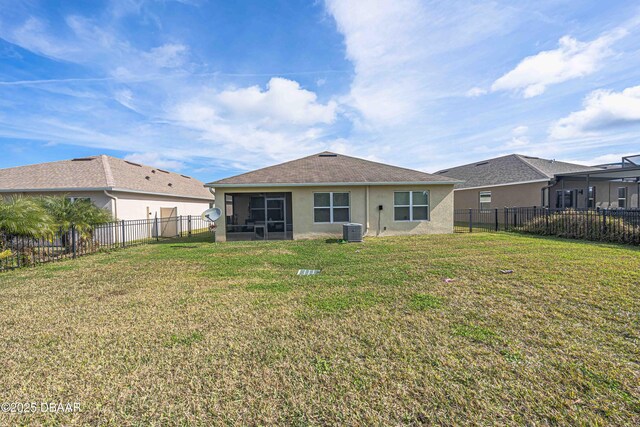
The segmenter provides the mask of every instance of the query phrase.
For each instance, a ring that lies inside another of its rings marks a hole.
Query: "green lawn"
[[[156,244],[0,274],[0,402],[81,402],[80,414],[0,414],[0,424],[207,425],[315,425],[528,424],[638,425],[640,421],[640,252],[637,248],[503,234],[450,235],[370,239],[361,244],[340,244],[321,241],[222,243],[190,241]],[[296,276],[298,268],[323,270],[319,276]],[[513,269],[513,274],[500,274],[500,269]]]

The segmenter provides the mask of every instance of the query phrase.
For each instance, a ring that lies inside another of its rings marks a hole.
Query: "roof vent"
[[[187,179],[191,179],[191,177],[184,175],[180,175],[183,177]]]
[[[174,185],[172,183],[168,183],[168,186],[171,187]]]
[[[86,157],[84,158],[75,158],[71,160],[73,161],[89,161],[94,160],[94,157]]]
[[[475,165],[476,166],[480,166],[488,164],[490,162],[482,162]]]
[[[150,180],[150,176],[145,176],[146,181],[147,180]]]
[[[160,169],[156,169],[159,171],[164,173],[169,174],[169,172],[165,170]]]
[[[142,165],[140,164],[125,160],[125,162],[129,164],[134,166],[141,167]]]
[[[151,170],[151,172],[155,174],[156,172],[156,170]]]
[[[333,153],[323,153],[319,154],[319,157],[337,157],[337,154]]]

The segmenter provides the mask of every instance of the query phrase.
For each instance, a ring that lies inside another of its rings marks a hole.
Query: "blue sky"
[[[514,152],[590,164],[619,160],[622,155],[640,153],[640,6],[634,1],[489,1],[349,0],[287,1],[123,0],[98,2],[0,0],[0,168],[104,153],[178,171],[208,181],[325,150],[329,150],[428,171]]]

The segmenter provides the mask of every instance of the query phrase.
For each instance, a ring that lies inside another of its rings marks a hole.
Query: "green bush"
[[[622,218],[610,215],[605,215],[601,212],[593,211],[578,211],[570,209],[567,210],[539,216],[525,223],[519,230],[523,232],[541,235],[550,235],[559,237],[619,243],[640,243],[640,226],[632,224]]]

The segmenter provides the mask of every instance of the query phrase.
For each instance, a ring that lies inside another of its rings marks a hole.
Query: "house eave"
[[[471,187],[455,188],[454,191],[460,191],[480,189],[509,186],[516,185],[521,185],[537,183],[543,183],[551,181],[551,179],[541,179],[537,180],[524,181],[516,182],[512,182],[499,184],[495,184]]]
[[[219,184],[214,182],[205,184],[205,187],[216,188],[254,188],[277,187],[316,187],[320,186],[324,187],[331,186],[383,186],[406,185],[454,185],[462,181],[430,181],[426,182],[410,181],[405,182],[334,182],[300,183],[262,183],[240,184],[228,184],[230,183]]]
[[[170,197],[183,198],[199,200],[214,201],[213,197],[209,198],[205,197],[164,193],[143,191],[119,188],[115,187],[72,187],[70,188],[39,188],[19,189],[21,188],[13,189],[0,189],[0,193],[27,193],[50,192],[76,192],[99,191],[107,191],[140,194],[159,196]]]

